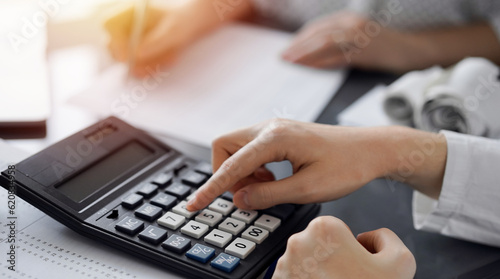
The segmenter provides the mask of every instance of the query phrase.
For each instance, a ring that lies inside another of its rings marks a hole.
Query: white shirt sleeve
[[[413,221],[416,229],[440,233],[444,235],[484,244],[500,247],[500,141],[446,131],[442,131],[446,138],[448,150],[446,166],[441,194],[437,201],[415,191],[413,197]]]

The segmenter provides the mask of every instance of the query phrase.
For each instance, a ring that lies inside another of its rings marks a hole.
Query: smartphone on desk
[[[206,208],[198,212],[187,211],[185,207],[188,200],[192,198],[196,189],[208,180],[213,170],[209,163],[190,158],[157,140],[146,133],[129,125],[115,117],[109,117],[47,148],[4,171],[0,177],[0,184],[56,220],[82,234],[191,278],[256,278],[284,252],[288,236],[305,228],[320,210],[320,204],[299,205],[286,204],[259,211],[241,210],[235,207],[230,193],[224,193]]]

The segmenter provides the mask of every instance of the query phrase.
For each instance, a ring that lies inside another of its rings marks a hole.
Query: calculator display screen
[[[153,152],[137,142],[132,141],[114,152],[64,183],[56,188],[75,202],[80,202],[103,187],[113,180],[125,173],[132,168],[151,156]]]

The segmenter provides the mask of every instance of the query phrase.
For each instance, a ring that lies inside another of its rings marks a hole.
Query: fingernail
[[[187,208],[195,207],[196,200],[196,196],[195,195],[192,199],[187,202],[186,207]]]
[[[250,207],[249,199],[248,197],[248,193],[246,191],[242,191],[241,196],[242,194],[243,203],[244,201],[245,206]]]

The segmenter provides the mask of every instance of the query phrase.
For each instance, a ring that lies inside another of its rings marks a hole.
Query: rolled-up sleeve
[[[413,199],[413,221],[416,229],[440,233],[444,235],[489,245],[500,247],[500,141],[450,132],[443,131],[447,141],[448,152],[445,172],[441,194],[437,201],[418,192],[414,192]]]

